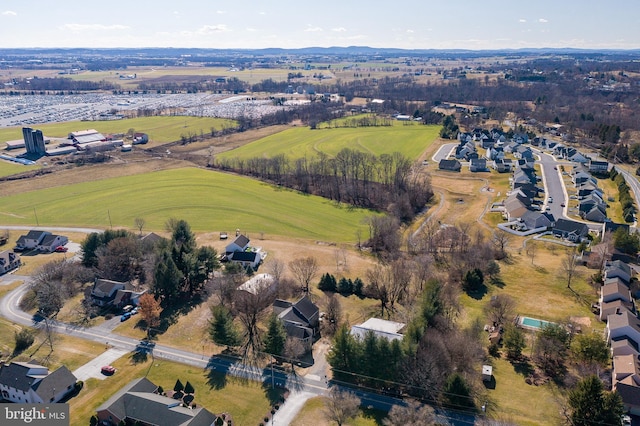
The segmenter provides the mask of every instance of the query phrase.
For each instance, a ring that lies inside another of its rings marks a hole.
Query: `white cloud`
[[[547,23],[548,21],[548,20],[544,18],[540,18],[538,21],[538,22],[543,23]]]
[[[206,25],[198,29],[196,32],[201,35],[204,35],[216,33],[226,32],[230,31],[226,25],[222,24],[217,24],[219,25]]]
[[[254,32],[259,31],[255,28],[248,27],[244,29],[246,30],[244,31],[250,32]]]
[[[406,32],[411,34],[414,33],[414,30],[410,29],[409,28]]]
[[[334,28],[330,31],[339,32],[344,32],[348,31],[343,27],[340,27],[338,28]]]
[[[6,16],[17,16],[17,13],[13,11],[8,10],[1,13],[3,14],[1,15]]]
[[[525,23],[528,21],[525,19],[519,19],[518,23],[519,22],[521,23]]]
[[[267,13],[263,11],[261,11],[257,13],[259,13],[259,15],[266,15]]]
[[[305,30],[305,32],[320,32],[324,30],[320,27],[315,27],[310,25],[309,24]]]
[[[75,32],[90,31],[117,31],[124,30],[130,28],[130,27],[124,25],[116,24],[112,25],[96,24],[71,24],[66,24],[62,26],[62,30],[63,29]]]
[[[226,12],[227,11],[217,10],[216,13],[219,14],[225,14]]]

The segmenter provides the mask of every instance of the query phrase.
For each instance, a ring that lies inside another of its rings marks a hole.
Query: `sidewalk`
[[[282,405],[279,410],[275,412],[269,424],[272,425],[289,425],[303,407],[307,400],[317,395],[311,392],[305,391],[293,391]]]

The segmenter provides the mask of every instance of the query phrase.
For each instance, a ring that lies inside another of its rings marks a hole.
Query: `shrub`
[[[14,332],[15,342],[15,346],[14,353],[20,353],[32,345],[34,341],[34,336],[26,329],[24,329],[19,332]]]

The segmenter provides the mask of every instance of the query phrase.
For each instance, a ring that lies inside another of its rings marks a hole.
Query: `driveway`
[[[72,372],[78,379],[84,381],[90,378],[95,378],[100,380],[104,380],[107,377],[101,373],[101,367],[105,365],[109,365],[130,351],[127,350],[112,348]]]
[[[439,163],[441,159],[446,159],[450,154],[454,148],[459,144],[457,143],[448,143],[443,145],[442,145],[437,152],[433,155],[432,160],[437,163]]]

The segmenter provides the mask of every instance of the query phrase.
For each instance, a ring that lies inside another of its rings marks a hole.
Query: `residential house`
[[[620,310],[620,311],[607,317],[606,334],[608,342],[625,338],[632,340],[637,346],[640,341],[640,321],[634,314],[627,310]]]
[[[132,381],[122,388],[96,410],[100,424],[112,425],[127,424],[160,425],[202,426],[224,425],[225,421],[218,424],[216,415],[201,407],[184,406],[181,400],[168,397],[157,393],[159,387],[145,378],[140,378]]]
[[[622,261],[618,260],[612,261],[606,261],[604,268],[604,279],[616,278],[617,277],[623,280],[627,285],[630,283],[632,274],[631,269],[628,264]]]
[[[378,337],[384,337],[390,341],[395,340],[402,340],[403,336],[401,332],[405,329],[405,324],[397,322],[385,320],[377,318],[370,318],[362,324],[352,326],[350,333],[357,338],[364,339],[367,333],[372,332]]]
[[[488,171],[487,164],[487,160],[483,158],[471,158],[469,164],[469,170],[472,172],[483,172]]]
[[[606,210],[606,206],[600,204],[596,204],[591,209],[586,212],[580,212],[581,217],[589,221],[602,223],[607,220]]]
[[[21,264],[20,256],[11,250],[7,250],[0,252],[0,276],[8,272],[18,268]]]
[[[597,161],[589,159],[587,166],[589,172],[597,174],[604,174],[608,173],[609,165],[610,164],[606,161]]]
[[[622,399],[623,403],[624,411],[628,413],[636,416],[640,416],[640,387],[626,384],[624,383],[618,383],[616,386],[616,390]]]
[[[639,353],[637,344],[631,340],[627,339],[619,339],[611,342],[611,349],[612,357],[623,355],[633,355],[637,357]]]
[[[600,312],[599,316],[600,320],[605,321],[609,315],[615,314],[624,310],[628,310],[633,313],[635,313],[635,309],[629,288],[625,284],[620,281],[613,281],[608,284],[604,284],[601,288],[599,303],[600,303]]]
[[[239,252],[245,251],[249,248],[250,240],[249,238],[242,234],[238,234],[232,242],[226,246],[226,253]]]
[[[294,303],[278,299],[273,303],[273,311],[283,323],[288,336],[295,338],[301,341],[307,350],[310,349],[314,339],[318,335],[319,325],[319,309],[306,295]]]
[[[461,164],[458,160],[454,159],[450,160],[446,159],[442,159],[439,163],[439,170],[444,170],[458,172],[461,170]]]
[[[265,291],[271,293],[276,292],[276,285],[275,278],[271,274],[265,273],[257,274],[252,277],[237,288],[238,291],[243,291],[251,294],[256,295]]]
[[[23,251],[24,250],[37,250],[45,252],[53,252],[57,246],[64,245],[68,242],[68,238],[64,236],[53,235],[50,232],[37,230],[31,230],[26,235],[22,235],[17,239],[15,250]]]
[[[521,145],[522,146],[517,146],[513,151],[514,157],[518,159],[533,159],[534,157],[530,147],[523,146]]]
[[[576,184],[577,194],[578,197],[586,197],[591,195],[596,196],[602,201],[604,200],[604,192],[595,184],[590,181],[587,181],[577,185]]]
[[[612,234],[614,233],[619,229],[623,229],[626,234],[628,234],[631,227],[627,224],[617,223],[611,221],[603,222],[603,226],[602,235],[606,235],[608,233]]]
[[[586,224],[569,220],[563,219],[558,219],[552,231],[554,235],[567,240],[574,242],[579,242],[588,235],[589,229]]]
[[[609,315],[613,315],[626,310],[634,314],[636,313],[634,303],[631,301],[626,301],[621,299],[604,302],[600,303],[600,308],[599,319],[602,321],[606,321]]]
[[[577,186],[583,184],[583,183],[588,182],[592,183],[593,185],[597,185],[597,180],[592,176],[590,174],[583,171],[577,171],[572,174],[572,179],[573,183]]]
[[[532,211],[528,211],[520,217],[521,222],[525,225],[528,230],[537,229],[542,229],[540,228],[548,229],[552,227],[555,223],[555,218],[551,213],[545,212]]]
[[[126,300],[128,302],[133,296],[125,297],[124,293],[134,293],[135,287],[129,282],[122,282],[96,278],[94,280],[94,284],[91,290],[90,297],[93,304],[101,307],[126,305],[121,303]],[[117,297],[119,291],[121,295]],[[118,298],[119,302],[116,302],[116,298]]]
[[[14,403],[56,403],[62,400],[73,391],[77,379],[64,365],[51,373],[46,367],[31,361],[29,362],[14,362],[0,365],[0,394],[2,398]]]
[[[621,382],[633,386],[640,386],[640,371],[638,367],[638,359],[633,355],[621,355],[613,358],[612,385],[612,389],[615,390],[617,384]]]
[[[499,173],[507,173],[511,172],[512,168],[512,164],[511,160],[503,159],[495,159],[492,164],[492,167]]]
[[[228,253],[226,257],[228,261],[240,264],[244,269],[249,268],[256,270],[261,262],[262,261],[262,257],[260,253],[256,251],[237,251],[229,254]]]

